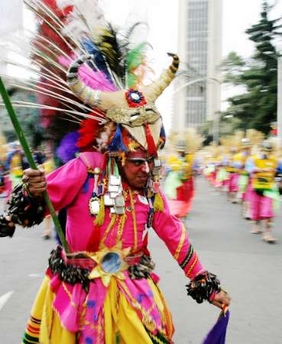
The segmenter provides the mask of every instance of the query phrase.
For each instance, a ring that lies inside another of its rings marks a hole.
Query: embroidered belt
[[[97,262],[92,258],[91,259],[91,254],[84,253],[84,252],[75,253],[71,253],[65,254],[63,251],[62,254],[64,260],[66,264],[70,264],[77,267],[90,269],[90,270],[97,266]],[[143,254],[144,253],[139,253],[139,254],[128,256],[122,258],[125,263],[130,266],[134,265],[139,263]],[[112,251],[106,252],[102,255],[101,259],[105,258],[108,254],[112,253],[113,254],[117,252],[113,249]]]
[[[52,251],[49,260],[49,268],[53,274],[57,274],[62,281],[73,285],[77,283],[81,283],[84,289],[88,291],[90,282],[95,281],[95,277],[101,277],[101,271],[105,274],[112,275],[116,275],[123,271],[128,270],[130,278],[135,279],[148,278],[156,265],[151,261],[151,257],[142,253],[135,255],[122,257],[114,250],[105,251],[93,253],[94,258],[89,254],[82,252],[70,254],[65,254],[61,246],[56,246],[58,247]],[[97,269],[101,270],[99,275]],[[101,260],[97,261],[97,256]]]

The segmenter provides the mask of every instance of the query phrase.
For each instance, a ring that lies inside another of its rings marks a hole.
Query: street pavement
[[[227,331],[226,344],[281,344],[282,291],[282,206],[277,211],[273,232],[278,240],[276,244],[268,244],[262,241],[261,235],[250,234],[251,223],[242,218],[240,205],[227,202],[226,195],[216,190],[202,177],[196,179],[196,194],[191,211],[185,222],[188,230],[190,239],[198,253],[204,266],[220,278],[223,288],[229,291],[232,297],[232,303],[230,307],[230,319]],[[42,240],[43,225],[28,229],[18,228],[13,238],[1,238],[0,243],[0,270],[1,274],[0,293],[0,344],[19,344],[29,315],[33,300],[43,277],[50,251],[55,245],[55,239]],[[150,249],[156,264],[156,271],[161,277],[160,285],[173,315],[175,326],[175,335],[174,339],[176,344],[201,344],[205,336],[216,321],[220,312],[218,308],[208,303],[198,304],[186,294],[185,284],[189,282],[160,239],[152,231],[150,239]],[[2,198],[0,206],[4,206]]]

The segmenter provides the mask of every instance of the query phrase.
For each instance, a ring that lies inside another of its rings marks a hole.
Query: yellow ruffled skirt
[[[154,301],[157,305],[163,326],[162,331],[155,332],[152,325],[152,331],[150,331],[150,316],[146,316],[146,312],[140,308],[140,304],[136,301],[128,302],[129,295],[125,285],[121,286],[125,292],[124,294],[117,285],[124,282],[112,278],[108,288],[103,308],[101,319],[98,323],[99,325],[98,338],[87,338],[87,340],[81,338],[81,332],[73,333],[63,327],[59,316],[52,306],[55,296],[49,285],[50,279],[46,276],[36,297],[26,329],[23,337],[22,344],[32,344],[36,343],[45,344],[130,344],[173,343],[172,338],[174,331],[171,315],[163,296],[159,288],[152,280],[148,279],[152,293]],[[80,314],[79,324],[84,324],[83,311]],[[139,313],[143,314],[141,320]],[[97,326],[94,322],[92,326]]]

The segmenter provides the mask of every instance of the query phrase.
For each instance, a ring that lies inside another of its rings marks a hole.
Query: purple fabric
[[[203,344],[225,344],[225,342],[227,327],[229,320],[230,313],[228,309],[224,316],[222,313],[221,313],[216,323],[207,335],[202,343]]]
[[[65,163],[69,161],[75,157],[78,152],[78,149],[76,145],[77,141],[78,141],[79,135],[78,131],[74,131],[69,133],[65,135],[61,141],[59,146],[57,149],[57,155],[62,162]]]

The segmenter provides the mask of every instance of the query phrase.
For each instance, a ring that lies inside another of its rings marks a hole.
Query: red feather
[[[56,0],[45,0],[45,3],[50,10],[57,19],[55,20],[44,12],[39,10],[37,20],[39,25],[37,29],[39,34],[33,42],[34,45],[40,50],[50,56],[50,52],[48,49],[54,50],[54,46],[48,45],[47,38],[49,42],[54,44],[63,51],[69,55],[72,50],[60,36],[56,31],[60,32],[61,30],[60,26],[57,22],[58,19],[63,24],[67,21],[67,17],[72,11],[74,6],[67,6],[61,9],[56,6]],[[58,56],[56,52],[54,52],[54,56]],[[44,37],[45,39],[41,38],[40,36]],[[37,57],[33,57],[36,59]]]
[[[81,122],[81,126],[79,130],[80,137],[77,143],[77,147],[82,151],[89,150],[93,150],[93,145],[95,141],[99,134],[100,129],[102,128],[97,120],[91,118],[87,119],[86,119]],[[101,111],[96,110],[95,109],[95,115],[96,113]]]
[[[41,76],[37,85],[36,94],[37,100],[39,104],[43,105],[42,109],[40,110],[41,116],[40,115],[41,125],[45,128],[51,130],[54,120],[58,115],[58,108],[63,108],[64,104],[51,95],[55,92],[58,96],[60,94],[69,98],[73,98],[58,88],[52,77],[49,79],[47,75],[49,73],[57,76],[57,84],[59,79],[64,80],[66,79],[65,72],[57,67],[58,60],[58,56],[62,54],[59,50],[63,51],[68,55],[70,55],[72,51],[70,44],[65,42],[59,34],[62,30],[60,26],[66,23],[67,17],[73,10],[73,6],[67,6],[63,8],[58,8],[56,0],[43,0],[45,8],[44,10],[39,5],[36,10],[36,17],[38,24],[37,29],[37,33],[31,43],[35,49],[33,50],[32,59],[41,67],[42,71],[46,76]],[[54,61],[54,63],[50,63],[50,61]]]

